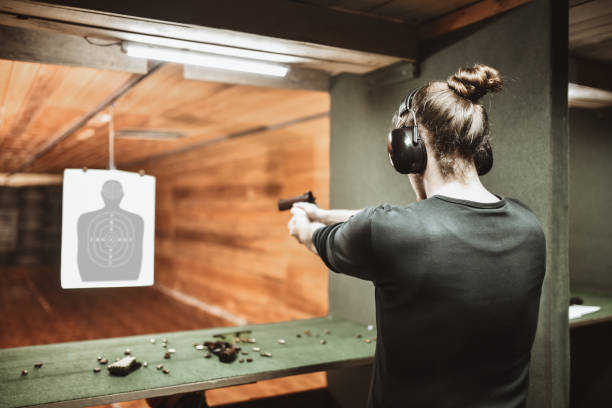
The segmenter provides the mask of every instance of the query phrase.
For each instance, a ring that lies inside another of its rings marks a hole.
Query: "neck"
[[[482,184],[474,165],[468,166],[460,177],[454,176],[443,178],[437,166],[433,166],[424,174],[424,186],[428,198],[434,195],[441,195],[478,202],[494,202],[499,200],[496,196],[489,192]]]

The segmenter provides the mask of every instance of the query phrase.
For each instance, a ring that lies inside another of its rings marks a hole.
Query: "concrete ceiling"
[[[293,2],[304,3],[321,6],[337,10],[343,10],[350,12],[362,13],[381,18],[399,21],[415,25],[419,24],[478,2],[478,0],[458,0],[436,1],[408,0],[289,0]]]

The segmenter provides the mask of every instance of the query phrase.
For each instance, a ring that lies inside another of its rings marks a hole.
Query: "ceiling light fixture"
[[[238,71],[257,74],[284,77],[287,73],[289,69],[287,66],[254,60],[217,55],[185,50],[162,47],[152,46],[144,44],[125,41],[122,44],[123,51],[129,56],[192,65],[228,70]]]
[[[568,83],[568,103],[570,107],[598,108],[612,105],[612,92],[573,83]]]
[[[187,134],[183,132],[176,131],[172,131],[136,129],[123,129],[117,131],[116,136],[117,138],[136,139],[166,140],[175,140],[187,136]]]

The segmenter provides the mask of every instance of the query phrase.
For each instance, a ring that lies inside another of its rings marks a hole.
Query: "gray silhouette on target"
[[[124,210],[119,207],[120,202],[124,194],[121,183],[115,180],[108,180],[103,184],[101,192],[105,205],[102,209],[82,214],[77,221],[78,245],[78,257],[77,261],[80,275],[83,281],[114,281],[137,280],[141,270],[144,223],[141,216]]]

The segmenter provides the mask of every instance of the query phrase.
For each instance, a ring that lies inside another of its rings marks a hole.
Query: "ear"
[[[425,144],[427,157],[427,164],[423,176],[429,173],[435,169],[435,171],[439,172],[438,161],[434,153],[434,149],[432,148],[430,143],[431,139],[431,134],[428,129],[418,123],[419,129],[419,133],[421,138]]]

